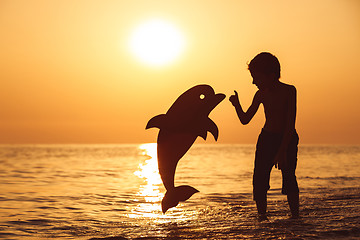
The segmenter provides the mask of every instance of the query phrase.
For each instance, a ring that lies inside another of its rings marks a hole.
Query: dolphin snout
[[[219,93],[217,94],[215,94],[207,98],[206,107],[204,107],[202,112],[207,115],[223,100],[226,96],[225,94]]]
[[[210,101],[211,110],[215,108],[224,98],[225,100],[226,95],[221,93],[217,93],[219,94],[215,94],[213,98]]]
[[[219,104],[226,96],[225,94],[219,93],[215,95],[215,98],[218,99],[219,103],[218,101]]]

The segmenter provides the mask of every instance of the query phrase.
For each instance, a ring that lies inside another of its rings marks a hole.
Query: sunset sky
[[[296,126],[300,136],[300,144],[360,144],[360,1],[354,0],[253,1],[233,0],[219,1],[201,0],[191,1],[147,0],[106,0],[102,1],[82,0],[24,1],[12,0],[0,0],[0,143],[144,143],[156,141],[157,129],[145,130],[146,123],[151,117],[165,112],[182,92],[197,84],[209,84],[218,92],[225,93],[228,97],[209,115],[219,127],[219,143],[247,143],[254,144],[264,122],[264,116],[262,107],[249,126],[241,125],[228,98],[236,88],[243,106],[247,109],[256,90],[246,65],[257,54],[263,51],[271,52],[279,58],[282,69],[281,81],[295,85],[298,91],[298,110]],[[159,20],[173,26],[183,38],[183,45],[176,58],[162,65],[148,64],[135,55],[131,48],[133,32],[140,26],[154,20]],[[198,143],[205,142],[199,138]]]

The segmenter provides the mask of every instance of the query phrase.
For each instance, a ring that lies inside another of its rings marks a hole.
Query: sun
[[[131,52],[140,60],[145,63],[151,65],[156,66],[160,66],[164,65],[169,64],[178,58],[183,51],[185,46],[185,40],[183,35],[176,26],[164,20],[154,19],[145,22],[137,27],[132,34],[129,43]]]

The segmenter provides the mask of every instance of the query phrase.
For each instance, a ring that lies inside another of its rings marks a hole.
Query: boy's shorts
[[[273,162],[281,144],[282,138],[282,134],[272,133],[267,131],[263,129],[258,138],[258,141],[256,147],[255,160],[255,164],[253,178],[253,197],[255,201],[258,197],[262,198],[266,197],[267,192],[270,188],[269,182],[270,178],[270,173],[274,164]],[[299,139],[298,135],[295,131],[287,150],[287,163],[283,170],[281,168],[282,176],[282,194],[297,193],[299,192],[298,184],[296,179],[295,172],[297,163],[297,159],[298,145]]]

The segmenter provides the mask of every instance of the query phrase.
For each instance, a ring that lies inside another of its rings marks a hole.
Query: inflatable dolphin
[[[199,191],[194,188],[186,185],[175,187],[174,180],[176,167],[178,162],[192,145],[198,136],[206,140],[208,130],[214,137],[216,141],[218,137],[218,129],[216,125],[208,116],[213,109],[225,98],[225,94],[215,94],[213,88],[208,85],[198,85],[191,88],[178,97],[178,98],[169,109],[166,114],[157,115],[148,121],[146,129],[155,127],[160,129],[157,141],[158,163],[159,171],[163,183],[167,191],[162,201],[162,212],[165,213],[169,208],[177,206],[180,201],[184,201],[190,198],[195,193]]]

